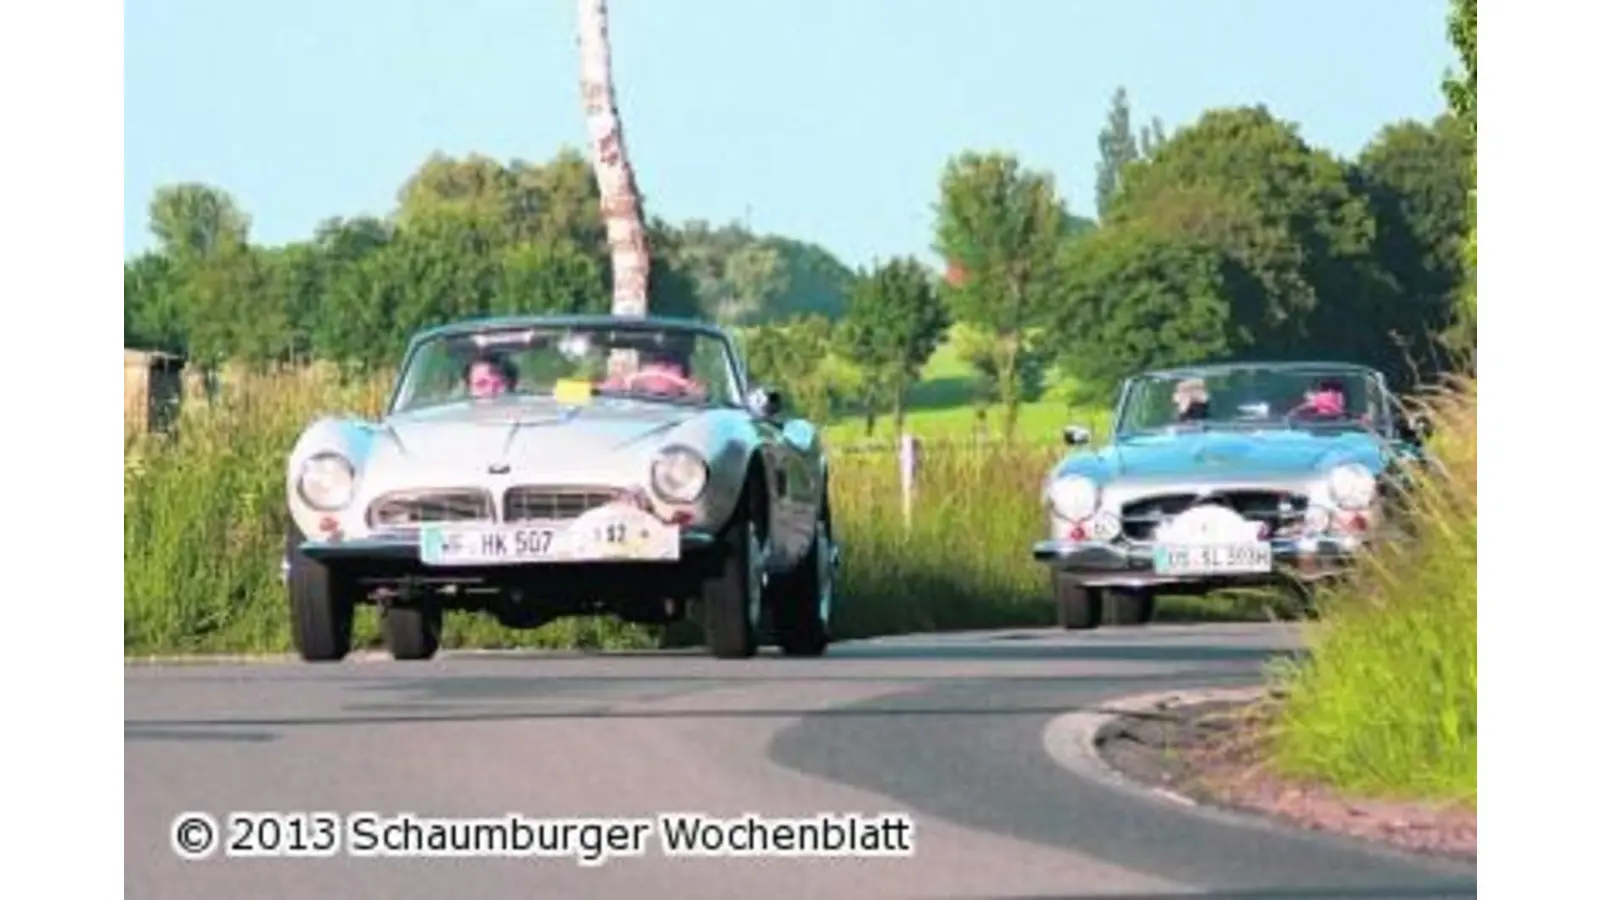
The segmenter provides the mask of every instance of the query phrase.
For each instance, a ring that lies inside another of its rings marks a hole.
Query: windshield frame
[[[711,343],[721,348],[725,376],[733,395],[727,399],[686,402],[642,395],[619,398],[634,402],[659,403],[707,408],[743,408],[748,402],[749,391],[742,358],[725,333],[713,327],[699,327],[644,318],[636,321],[595,321],[527,320],[486,323],[481,327],[460,327],[436,330],[418,337],[410,343],[400,363],[384,413],[385,417],[435,407],[442,404],[413,402],[402,407],[401,402],[416,371],[417,360],[424,352],[440,344],[470,339],[478,335],[512,334],[530,331],[606,332],[625,331],[669,333]]]
[[[1204,365],[1192,367],[1145,371],[1125,379],[1120,387],[1113,417],[1112,440],[1163,433],[1177,426],[1171,424],[1153,428],[1134,428],[1129,426],[1130,408],[1136,385],[1146,382],[1175,382],[1188,378],[1214,379],[1243,371],[1259,371],[1312,376],[1320,375],[1354,377],[1367,381],[1375,398],[1372,431],[1387,439],[1395,437],[1397,403],[1382,373],[1370,367],[1348,363],[1241,363]],[[1333,427],[1308,422],[1290,423],[1281,415],[1261,420],[1256,430],[1301,430],[1318,431]],[[1204,431],[1239,430],[1244,423],[1224,422],[1198,422],[1183,428]]]

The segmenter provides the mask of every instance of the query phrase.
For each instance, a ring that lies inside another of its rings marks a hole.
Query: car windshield
[[[613,397],[648,402],[699,405],[730,405],[738,402],[740,394],[729,346],[723,339],[685,328],[625,324],[500,327],[436,337],[419,344],[409,358],[390,412],[399,412],[464,400],[487,401],[519,397],[552,397],[577,401],[591,397]]]
[[[1297,365],[1223,367],[1136,376],[1127,386],[1116,431],[1120,435],[1200,428],[1242,430],[1286,429],[1386,431],[1389,423],[1383,383],[1375,373],[1354,367]]]

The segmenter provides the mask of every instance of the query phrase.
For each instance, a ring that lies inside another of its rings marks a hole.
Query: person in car
[[[1192,422],[1205,420],[1209,414],[1209,397],[1204,380],[1197,378],[1181,380],[1174,389],[1173,399],[1176,421],[1181,422]]]
[[[703,397],[705,393],[704,385],[689,375],[688,361],[679,354],[666,350],[641,351],[639,367],[633,373],[613,375],[600,384],[600,390],[627,393],[637,393],[670,397]]]
[[[501,395],[515,388],[517,380],[517,371],[515,365],[503,357],[491,354],[475,357],[464,369],[463,376],[469,396],[475,399],[490,399]]]

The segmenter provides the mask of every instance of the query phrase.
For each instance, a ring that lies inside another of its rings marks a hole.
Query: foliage
[[[842,354],[863,373],[858,391],[865,405],[870,435],[872,419],[882,403],[888,404],[897,434],[903,429],[906,396],[927,361],[938,347],[949,324],[948,315],[928,273],[921,264],[910,258],[895,258],[858,278],[851,292],[839,342]]]
[[[1276,763],[1288,774],[1321,779],[1355,792],[1476,802],[1477,758],[1477,493],[1477,384],[1471,379],[1450,382],[1425,404],[1439,428],[1432,449],[1439,463],[1421,476],[1406,497],[1409,540],[1376,545],[1363,559],[1353,581],[1322,601],[1323,615],[1311,634],[1309,657],[1282,673],[1286,695],[1276,738]]]
[[[1067,234],[1067,217],[1050,174],[1025,169],[1010,155],[965,153],[948,162],[941,177],[936,230],[936,251],[967,274],[963,283],[948,286],[945,299],[955,319],[975,326],[991,338],[984,360],[992,367],[994,384],[1003,413],[1002,435],[1013,435],[1018,407],[1023,401],[1022,376],[1029,332],[1040,324],[1046,310],[1054,258]]]
[[[1064,363],[1069,365],[1080,386],[1096,396],[1110,396],[1121,378],[1149,367],[1195,363],[1226,357],[1239,330],[1234,307],[1252,308],[1249,298],[1262,290],[1251,274],[1221,250],[1198,239],[1135,221],[1096,233],[1064,250],[1053,327],[1048,330]]]
[[[828,364],[829,349],[832,345],[832,322],[815,314],[796,318],[783,323],[751,329],[742,345],[752,379],[778,389],[790,409],[820,424],[828,421],[834,400]]]
[[[1096,167],[1095,197],[1097,213],[1103,221],[1110,209],[1114,196],[1120,185],[1122,169],[1129,163],[1150,156],[1166,139],[1160,118],[1153,118],[1150,123],[1141,127],[1137,139],[1132,129],[1130,108],[1126,88],[1119,85],[1114,92],[1106,124],[1099,135],[1100,159]]]
[[[1447,25],[1450,41],[1460,58],[1463,71],[1445,76],[1444,89],[1451,111],[1464,121],[1475,142],[1477,129],[1476,108],[1477,43],[1476,38],[1476,0],[1451,0],[1451,10]]]

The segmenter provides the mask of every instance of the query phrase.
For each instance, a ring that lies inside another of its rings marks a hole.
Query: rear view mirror
[[[1091,430],[1087,427],[1076,425],[1069,425],[1063,429],[1062,434],[1063,442],[1068,446],[1081,446],[1089,443],[1092,436]]]

